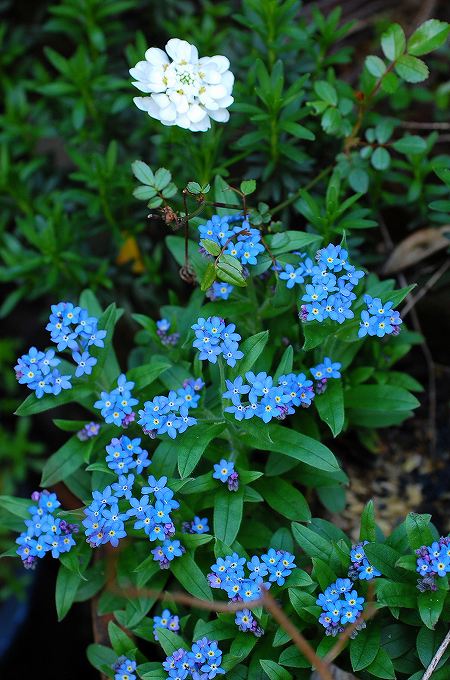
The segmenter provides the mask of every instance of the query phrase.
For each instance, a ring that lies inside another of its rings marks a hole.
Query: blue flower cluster
[[[353,318],[354,314],[351,308],[352,303],[356,298],[353,289],[364,275],[363,271],[356,270],[348,261],[348,253],[342,246],[330,244],[316,253],[316,264],[304,253],[297,253],[299,260],[296,265],[286,264],[280,274],[280,279],[285,280],[288,288],[298,285],[305,284],[305,291],[301,298],[302,304],[300,314],[301,321],[309,321],[316,320],[321,322],[328,318],[341,324],[347,319]]]
[[[110,443],[106,448],[107,455],[106,462],[109,468],[118,474],[126,474],[131,470],[135,470],[138,474],[142,473],[143,469],[149,466],[151,462],[148,458],[148,452],[140,447],[141,439],[139,438],[131,439],[123,434],[120,438],[113,438]]]
[[[271,549],[260,558],[255,555],[248,561],[235,553],[224,558],[218,558],[207,578],[211,587],[224,590],[231,601],[236,602],[246,602],[259,599],[262,595],[261,587],[270,588],[271,584],[275,583],[279,586],[284,585],[286,579],[296,566],[294,556],[286,551]],[[262,633],[257,621],[249,610],[245,609],[236,616],[235,623],[244,631],[250,631],[259,637]],[[245,574],[245,564],[249,571],[249,576]]]
[[[417,587],[421,592],[437,590],[436,577],[446,577],[450,572],[450,537],[442,537],[437,541],[433,542],[431,546],[422,546],[415,551],[418,557],[416,570],[422,577],[418,580]]]
[[[38,558],[42,558],[46,553],[51,552],[53,558],[57,558],[63,553],[68,552],[76,544],[72,534],[78,532],[79,528],[76,524],[71,524],[56,517],[54,513],[61,506],[55,493],[50,493],[47,489],[40,492],[36,491],[30,496],[34,504],[28,508],[31,519],[25,520],[26,528],[15,541],[19,546],[16,552],[21,558],[25,568],[30,569],[35,567]]]
[[[241,336],[235,332],[236,327],[235,324],[226,324],[224,319],[217,317],[208,317],[208,319],[200,318],[192,327],[195,333],[196,338],[192,345],[200,351],[199,360],[207,360],[211,363],[216,364],[218,356],[222,355],[229,367],[234,367],[237,361],[243,357],[243,353],[239,349],[239,343]]]
[[[382,303],[381,298],[373,298],[367,294],[363,297],[367,309],[361,312],[361,318],[358,336],[361,338],[367,335],[372,336],[383,337],[390,334],[394,335],[398,335],[402,321],[399,312],[393,309],[393,302]]]
[[[50,333],[52,342],[57,345],[57,351],[70,350],[76,364],[75,377],[91,374],[93,368],[97,362],[96,358],[90,355],[89,348],[94,346],[103,348],[106,331],[98,329],[98,318],[90,316],[87,310],[68,302],[62,302],[51,306],[51,313],[46,328]],[[64,375],[55,367],[60,363],[60,359],[56,357],[54,350],[40,351],[33,346],[27,354],[22,355],[15,366],[16,378],[20,384],[26,384],[28,388],[34,391],[37,398],[41,398],[45,394],[57,395],[63,390],[72,388],[71,375]]]
[[[161,568],[168,568],[169,564],[176,556],[180,556],[184,550],[179,541],[169,540],[175,533],[175,527],[171,517],[171,512],[179,507],[179,503],[173,499],[173,491],[167,487],[167,477],[156,478],[149,475],[147,482],[148,486],[143,487],[138,497],[133,497],[133,487],[135,479],[133,475],[123,475],[118,478],[118,483],[106,487],[103,491],[92,491],[92,502],[84,511],[86,517],[83,522],[87,542],[92,548],[108,543],[117,548],[119,540],[127,535],[125,522],[133,518],[135,530],[143,530],[150,541],[164,541],[161,546],[151,551],[155,561],[159,562]],[[127,500],[129,506],[127,510],[119,509],[119,501],[122,497]],[[153,505],[149,500],[149,494],[153,494],[155,501]]]
[[[168,334],[169,329],[170,331],[171,324],[168,320],[163,318],[156,322],[157,330],[157,334],[160,339],[162,344],[166,346],[175,346],[178,342],[180,337],[179,333]]]
[[[227,484],[229,491],[237,491],[239,487],[239,476],[238,472],[234,468],[234,463],[231,461],[226,461],[225,459],[221,459],[218,464],[214,464],[213,478]]]
[[[298,406],[309,407],[315,397],[312,380],[307,380],[305,375],[292,373],[280,376],[276,385],[275,385],[272,377],[263,372],[256,374],[248,372],[244,375],[248,383],[244,383],[243,377],[238,377],[234,381],[226,380],[227,391],[222,394],[223,398],[231,401],[232,405],[225,408],[225,412],[231,413],[239,421],[257,416],[266,423],[270,422],[273,418],[283,419],[288,415],[293,414]],[[241,399],[242,395],[248,395],[246,403],[242,403]]]
[[[318,619],[325,629],[327,635],[335,636],[343,631],[346,624],[351,624],[357,621],[363,609],[365,601],[363,597],[360,597],[354,587],[353,582],[348,578],[340,578],[330,585],[324,592],[320,594],[316,602],[322,609],[322,613]],[[351,637],[359,630],[366,626],[363,621],[354,632]]]
[[[323,362],[310,369],[310,371],[316,381],[315,390],[317,394],[322,394],[326,389],[328,380],[332,378],[337,379],[341,377],[340,368],[341,370],[341,362],[334,362],[328,357],[324,357]]]
[[[137,422],[143,427],[143,432],[153,438],[159,435],[167,433],[170,438],[175,439],[177,434],[185,432],[188,428],[196,424],[197,420],[189,414],[191,408],[196,408],[200,397],[197,393],[204,383],[200,380],[188,380],[183,383],[183,387],[176,391],[172,390],[167,396],[155,396],[152,401],[145,401],[143,409],[139,410],[140,418]]]
[[[359,579],[368,581],[381,575],[381,573],[373,566],[369,563],[364,551],[364,546],[368,544],[368,540],[363,542],[353,545],[350,554],[351,564],[349,569],[348,576],[354,580]]]
[[[128,381],[125,374],[121,374],[118,378],[117,383],[117,387],[110,392],[102,391],[99,399],[94,403],[94,407],[100,410],[103,417],[106,423],[113,423],[118,426],[127,427],[135,418],[135,414],[132,407],[139,403],[132,395],[131,391],[136,383]]]
[[[193,643],[190,652],[182,648],[177,650],[163,662],[163,668],[168,672],[168,678],[175,680],[184,680],[187,678],[192,678],[192,680],[211,680],[217,676],[225,674],[225,670],[221,667],[222,659],[222,652],[219,648],[217,642],[205,637]]]
[[[27,354],[22,355],[18,360],[14,368],[17,380],[21,384],[25,384],[28,388],[34,392],[37,398],[41,398],[46,394],[52,394],[56,396],[63,390],[72,388],[71,384],[72,376],[68,375],[62,375],[59,369],[53,368],[60,363],[60,359],[55,356],[55,350],[40,351],[35,347],[31,347]]]
[[[81,429],[77,432],[77,436],[80,441],[86,441],[98,435],[100,430],[100,424],[93,422],[88,423]]]
[[[258,254],[264,251],[264,246],[261,241],[261,235],[259,230],[251,227],[248,219],[244,219],[244,215],[240,214],[232,215],[215,215],[204,224],[198,226],[200,239],[208,239],[214,241],[222,248],[224,248],[224,253],[236,258],[244,265],[256,265]],[[207,254],[205,250],[200,245],[200,249],[203,254]]]
[[[135,675],[137,663],[136,662],[124,656],[121,656],[112,667],[115,673],[114,680],[136,680],[136,675]]]
[[[171,631],[176,632],[180,630],[179,617],[176,615],[172,615],[169,609],[164,609],[161,614],[161,616],[155,616],[153,619],[153,631],[154,639],[158,642],[157,628],[163,628]]]
[[[191,534],[205,534],[209,532],[209,526],[207,518],[201,518],[197,516],[194,516],[194,519],[191,521],[183,523],[183,532]]]

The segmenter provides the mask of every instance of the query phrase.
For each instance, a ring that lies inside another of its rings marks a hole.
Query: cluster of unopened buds
[[[176,332],[169,334],[169,331],[171,327],[171,322],[164,318],[156,321],[157,334],[160,339],[162,344],[166,346],[175,346],[178,342],[180,338],[180,334]]]

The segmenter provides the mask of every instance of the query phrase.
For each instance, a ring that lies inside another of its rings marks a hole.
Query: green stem
[[[314,178],[307,184],[303,187],[299,188],[297,192],[281,203],[274,207],[271,211],[272,217],[275,213],[279,212],[293,203],[301,196],[302,191],[306,191],[310,189],[322,179],[328,175],[334,168],[334,164],[331,164],[325,168]]]
[[[225,370],[223,360],[221,356],[219,356],[218,359],[218,363],[220,378],[220,389],[219,398],[221,406],[221,411],[223,417],[224,412],[223,399],[222,394],[226,391],[225,386]]]

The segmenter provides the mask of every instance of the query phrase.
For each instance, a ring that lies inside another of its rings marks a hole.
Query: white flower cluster
[[[135,97],[134,102],[137,107],[165,125],[175,125],[195,132],[208,130],[211,124],[210,119],[220,122],[227,122],[230,117],[227,109],[234,101],[231,94],[235,78],[229,69],[229,60],[224,56],[203,57],[199,59],[197,48],[185,41],[174,38],[168,41],[165,52],[157,48],[149,48],[145,54],[145,61],[140,61],[129,72],[135,80],[132,84],[142,92],[150,94],[150,97]]]

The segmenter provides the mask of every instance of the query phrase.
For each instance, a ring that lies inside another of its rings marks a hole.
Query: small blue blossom
[[[164,609],[161,614],[161,616],[155,616],[153,619],[153,631],[154,639],[158,642],[157,628],[164,628],[173,632],[176,632],[180,630],[179,617],[176,615],[172,615],[169,609]]]
[[[230,367],[234,367],[237,361],[243,357],[243,353],[239,349],[239,343],[241,336],[235,332],[236,328],[234,324],[226,324],[223,318],[217,317],[209,317],[206,319],[200,317],[192,327],[195,333],[195,339],[193,343],[193,347],[199,350],[199,360],[207,360],[211,363],[216,363],[219,356],[222,356]]]
[[[117,661],[112,667],[115,673],[114,680],[136,680],[136,662],[124,656],[120,656]]]
[[[206,293],[207,297],[212,301],[219,300],[228,300],[229,297],[234,289],[234,286],[228,283],[215,281]]]
[[[216,242],[221,248],[225,248],[224,252],[237,258],[244,265],[255,265],[257,262],[257,256],[264,251],[264,246],[261,241],[261,235],[259,230],[252,228],[249,222],[244,215],[239,214],[221,216],[215,215],[204,224],[198,226],[200,239],[207,239]],[[200,250],[206,257],[209,254],[204,250],[200,243]]]
[[[373,298],[367,294],[363,297],[367,308],[361,312],[360,325],[358,336],[361,338],[367,335],[372,336],[383,337],[390,334],[397,335],[400,331],[400,326],[402,322],[399,312],[392,309],[393,302],[382,303],[381,298]]]
[[[226,461],[225,459],[221,459],[219,463],[214,465],[213,478],[219,480],[224,483],[226,483],[231,475],[234,471],[234,463],[230,461]]]
[[[138,404],[138,400],[134,399],[131,392],[134,386],[134,382],[127,381],[125,374],[121,374],[118,378],[116,387],[110,392],[101,392],[100,399],[94,403],[94,408],[99,409],[106,423],[113,423],[118,426],[126,427],[135,418],[133,408]]]

